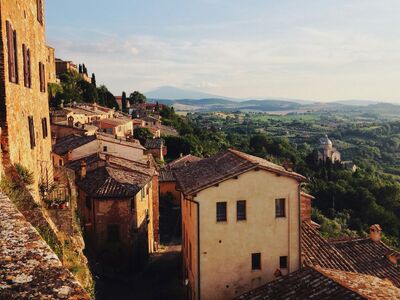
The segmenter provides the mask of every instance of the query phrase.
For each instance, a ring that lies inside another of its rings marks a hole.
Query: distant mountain
[[[378,101],[366,100],[345,100],[341,101],[336,101],[333,103],[338,103],[343,105],[358,106],[364,106],[375,105],[380,103],[382,103]]]
[[[144,95],[150,99],[176,100],[181,99],[190,100],[209,99],[213,98],[214,99],[230,99],[230,98],[206,93],[197,91],[182,89],[170,86],[164,86],[148,92]]]

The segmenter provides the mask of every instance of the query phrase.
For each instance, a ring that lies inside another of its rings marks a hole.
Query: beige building
[[[122,117],[122,116],[118,118],[112,118],[102,119],[95,122],[94,125],[98,127],[100,132],[102,132],[113,135],[116,137],[125,137],[132,136],[133,134],[133,124],[132,119],[126,118],[128,117]]]
[[[300,242],[300,183],[306,180],[303,176],[262,159],[233,150],[228,151],[193,163],[175,172],[178,187],[182,193],[182,240],[184,276],[188,289],[188,299],[230,299],[275,279],[278,275],[292,273],[301,267]]]
[[[38,186],[40,182],[52,176],[51,149],[51,141],[49,125],[49,114],[47,84],[49,78],[47,69],[48,49],[46,45],[45,33],[44,5],[42,0],[0,0],[0,117],[3,173],[5,166],[18,163],[24,166],[34,173],[35,182],[32,186],[34,194],[38,200]]]
[[[55,49],[49,46],[47,46],[48,55],[47,56],[46,65],[48,72],[48,79],[47,77],[48,83],[58,83],[59,81],[56,76],[56,72],[55,55]]]

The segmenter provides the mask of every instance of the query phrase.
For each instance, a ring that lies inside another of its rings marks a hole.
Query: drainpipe
[[[302,192],[301,181],[298,186],[298,209],[299,227],[299,268],[301,268],[302,264],[302,253],[301,248],[302,250],[301,243],[301,236],[302,228],[301,211],[301,190]]]
[[[197,295],[199,300],[201,299],[201,295],[200,282],[201,278],[200,273],[200,203],[197,201],[189,199],[186,199],[186,200],[195,204],[196,204],[197,208],[197,262],[198,268],[197,272],[198,278],[198,288],[197,286],[198,291]]]

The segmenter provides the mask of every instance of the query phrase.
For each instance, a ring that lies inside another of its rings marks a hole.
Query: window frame
[[[48,128],[47,119],[48,118],[44,117],[41,122],[42,122],[42,129],[43,137],[45,140],[48,136]]]
[[[247,204],[246,200],[237,200],[236,205],[236,213],[237,221],[246,221],[247,219]],[[243,209],[244,210],[240,212],[240,214],[239,215],[239,207],[242,207]]]
[[[35,134],[34,121],[33,116],[28,116],[28,126],[29,130],[30,142],[31,149],[34,149],[36,146],[36,138]]]
[[[275,201],[275,217],[278,218],[286,218],[286,198],[276,198]],[[283,204],[283,209],[281,206],[282,202]]]
[[[254,271],[258,271],[262,269],[261,257],[261,253],[252,253],[251,256],[251,270]]]
[[[222,201],[220,202],[216,202],[216,220],[218,223],[223,222],[227,222],[227,202]],[[223,211],[219,210],[222,209]]]
[[[31,66],[31,59],[30,50],[26,44],[23,44],[22,47],[23,57],[23,61],[24,81],[24,86],[27,88],[32,88]]]
[[[279,259],[279,265],[280,269],[287,269],[288,267],[288,256],[280,256]]]
[[[40,24],[43,25],[43,18],[44,14],[43,9],[43,0],[37,0],[37,19]]]
[[[17,38],[17,34],[16,30],[13,29],[11,22],[7,20],[6,23],[6,30],[7,44],[8,66],[9,78],[9,82],[17,84],[19,83],[18,68],[18,55]]]
[[[45,93],[46,91],[46,82],[45,69],[45,65],[41,62],[39,62],[39,74],[40,88],[40,92]]]

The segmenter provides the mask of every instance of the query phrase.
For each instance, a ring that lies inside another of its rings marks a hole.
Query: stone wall
[[[1,299],[91,299],[70,272],[64,269],[56,254],[53,252],[31,224],[27,222],[23,215],[18,211],[10,199],[0,193],[0,267],[1,271],[0,276],[0,291]]]
[[[45,26],[39,23],[37,19],[37,0],[1,0],[1,49],[0,59],[2,70],[0,86],[4,86],[5,90],[0,95],[1,110],[2,142],[3,158],[8,156],[12,164],[19,163],[34,172],[35,183],[32,187],[35,200],[39,201],[38,183],[52,177],[51,150],[51,141],[49,121],[48,92],[40,92],[39,66],[40,62],[46,65],[48,58],[48,52],[45,40]],[[10,22],[17,35],[18,83],[13,83],[8,80],[8,54],[6,50],[7,41],[5,21]],[[29,48],[31,55],[31,67],[32,87],[28,88],[24,86],[24,78],[22,48],[23,43]],[[33,115],[36,146],[31,150],[28,117]],[[47,119],[48,137],[43,136],[42,123],[43,118]]]

